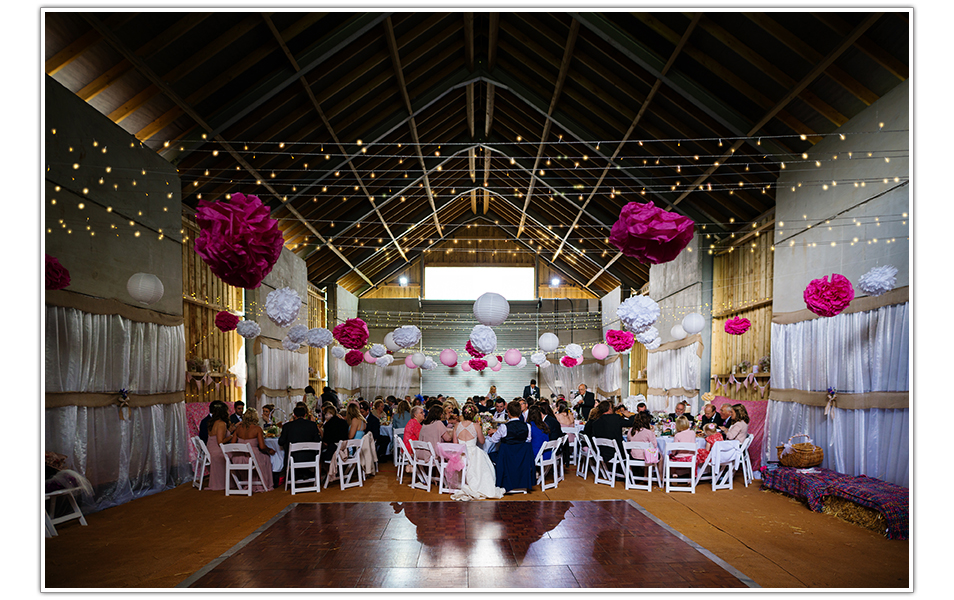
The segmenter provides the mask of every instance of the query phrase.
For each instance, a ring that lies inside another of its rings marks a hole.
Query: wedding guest
[[[648,410],[647,406],[644,402],[640,402],[637,406],[637,411],[638,413],[643,412],[648,412]]]
[[[259,418],[256,409],[250,408],[243,412],[242,422],[237,425],[228,443],[248,444],[260,470],[261,486],[257,481],[253,485],[253,492],[273,490],[273,479],[271,475],[272,470],[270,456],[276,452],[265,444],[263,431],[259,424]],[[233,462],[241,464],[249,462],[249,456],[242,454],[237,454],[231,458]]]
[[[422,425],[421,424],[424,420],[426,414],[422,406],[414,406],[411,410],[411,417],[404,429],[404,441],[407,452],[413,456],[413,451],[411,447],[411,442],[419,440]],[[408,466],[408,472],[410,472],[409,464]]]
[[[634,422],[633,426],[628,433],[627,439],[631,442],[649,442],[656,446],[657,440],[653,428],[651,415],[647,412],[637,412],[634,418]],[[638,460],[644,460],[644,450],[635,449],[631,451],[632,457]]]
[[[620,454],[624,454],[622,433],[625,427],[633,427],[634,417],[625,410],[626,417],[615,413],[611,401],[603,400],[597,406],[597,415],[590,419],[594,421],[592,428],[593,437],[614,440],[619,450]],[[616,455],[611,448],[600,446],[600,453],[607,466]]]
[[[388,414],[385,402],[379,395],[374,401],[371,407],[371,414],[375,416],[379,421],[379,422],[383,422]]]
[[[285,449],[286,457],[282,472],[286,472],[288,463],[288,449],[292,443],[317,443],[322,441],[317,424],[307,418],[307,406],[296,406],[293,412],[293,419],[283,425],[279,439],[279,445]],[[312,462],[317,454],[313,451],[297,451],[293,456],[297,462]],[[306,474],[301,478],[307,478]]]
[[[514,400],[519,402],[521,407],[521,418],[525,421],[523,422],[528,422],[528,403],[526,398],[517,398]]]
[[[437,444],[444,442],[449,442],[453,440],[453,427],[448,427],[442,420],[444,412],[443,408],[441,404],[434,404],[428,412],[426,417],[423,421],[419,436],[420,441],[425,442],[430,442],[432,446],[436,450]],[[430,452],[424,451],[418,454],[418,458],[426,461],[430,456]]]
[[[323,407],[322,416],[324,425],[321,433],[323,446],[322,451],[322,462],[327,462],[334,456],[339,442],[348,439],[349,431],[349,426],[347,421],[339,416],[338,411],[333,405]]]
[[[556,417],[548,401],[542,400],[535,404],[541,411],[543,420],[547,425],[549,429],[549,440],[552,441],[559,439],[563,435],[562,430],[562,426]]]
[[[219,403],[226,408],[226,414],[228,417],[227,409],[227,405],[223,402],[219,400],[214,400],[209,405],[209,414],[200,421],[198,428],[198,434],[200,438],[204,443],[208,444],[209,436],[209,424],[211,423],[214,411],[214,410]]]
[[[218,401],[210,403],[211,415],[208,430],[208,441],[207,446],[211,459],[209,484],[206,489],[220,491],[225,489],[225,458],[220,445],[227,442],[231,435],[228,430],[230,417],[226,403]]]
[[[325,386],[322,393],[321,398],[322,406],[326,403],[330,403],[337,408],[341,407],[340,406],[340,401],[337,394],[329,386]]]
[[[348,435],[348,439],[361,439],[367,431],[367,420],[362,416],[359,403],[364,401],[360,399],[358,403],[353,402],[349,404],[346,410],[346,419],[349,428]]]
[[[507,403],[503,398],[498,398],[495,402],[495,409],[492,416],[495,421],[504,421],[508,418],[506,409]]]
[[[496,386],[492,385],[490,388],[488,393],[485,398],[494,401],[497,399],[497,390]]]
[[[725,440],[737,440],[742,443],[748,435],[748,425],[750,421],[747,411],[744,405],[736,403],[733,407],[733,420],[730,426],[725,433]]]
[[[404,429],[411,418],[411,406],[407,400],[401,400],[397,405],[392,420],[392,428],[395,430],[400,429]]]
[[[723,440],[722,436],[718,429],[716,424],[714,422],[704,425],[702,433],[705,436],[706,448],[697,450],[697,458],[696,463],[698,467],[703,464],[710,453],[715,442]]]
[[[575,419],[573,414],[570,410],[568,404],[565,400],[557,401],[557,406],[556,417],[561,426],[572,427],[575,423]]]
[[[382,456],[387,447],[388,440],[386,436],[382,437],[380,433],[380,420],[372,413],[371,408],[367,402],[363,400],[359,402],[359,412],[366,422],[366,432],[374,437],[375,449],[377,456]]]
[[[267,404],[262,406],[261,413],[261,420],[264,426],[272,425],[272,414],[275,408],[274,404]]]
[[[319,405],[319,400],[313,387],[309,385],[304,388],[304,395],[302,399],[306,406],[309,413],[315,415]]]
[[[689,421],[684,415],[675,420],[676,429],[676,433],[673,437],[673,443],[695,443],[696,436],[690,427]],[[671,454],[670,459],[677,462],[689,462],[693,456],[693,452],[683,451],[677,451],[673,454]]]
[[[550,439],[550,427],[543,421],[543,413],[540,407],[535,405],[528,410],[528,415],[526,419],[530,429],[530,437],[532,448],[532,456],[535,458],[543,444]],[[549,453],[543,457],[549,460]]]
[[[245,409],[245,404],[242,400],[234,402],[234,412],[229,418],[230,422],[232,426],[237,425],[241,423],[243,414]],[[230,426],[230,430],[233,430],[235,428]]]
[[[595,397],[593,392],[588,391],[585,382],[578,385],[578,392],[575,398],[575,402],[574,407],[579,411],[581,415],[588,415],[596,405]]]
[[[725,438],[728,430],[734,422],[734,410],[732,404],[728,403],[723,403],[720,408],[720,415],[723,421],[719,428]]]
[[[690,423],[690,428],[694,423],[694,417],[690,414],[686,412],[686,402],[678,402],[675,407],[674,412],[669,414],[669,419],[672,421],[676,421],[680,417],[684,416],[688,419]]]
[[[713,422],[717,427],[721,426],[723,422],[723,418],[717,411],[715,405],[710,403],[706,403],[703,408],[703,412],[701,420],[701,425],[704,427]]]

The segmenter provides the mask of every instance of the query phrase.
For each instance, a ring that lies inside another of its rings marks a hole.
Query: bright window
[[[427,300],[475,300],[481,295],[487,292],[497,292],[508,300],[532,300],[536,298],[533,267],[425,267],[425,292]]]

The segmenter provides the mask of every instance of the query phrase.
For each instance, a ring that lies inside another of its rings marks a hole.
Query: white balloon
[[[487,367],[492,368],[496,366],[499,362],[496,357],[496,356],[492,354],[487,354],[484,358],[487,362]]]
[[[384,338],[383,342],[387,349],[393,352],[400,350],[400,347],[394,342],[393,337],[393,332],[389,332]]]
[[[705,319],[700,313],[690,313],[685,316],[682,322],[682,327],[688,335],[693,335],[702,331],[705,326]]]
[[[473,306],[473,313],[478,322],[484,325],[491,326],[496,326],[501,324],[506,320],[509,315],[510,307],[508,302],[502,295],[492,292],[488,292],[481,295],[475,302]]]
[[[545,352],[554,352],[559,345],[559,338],[553,333],[548,332],[541,335],[538,341],[539,348]]]
[[[687,337],[687,333],[681,325],[677,324],[671,328],[670,333],[674,340],[681,340]]]
[[[427,357],[423,353],[417,352],[412,355],[411,360],[416,366],[421,367],[426,363]]]

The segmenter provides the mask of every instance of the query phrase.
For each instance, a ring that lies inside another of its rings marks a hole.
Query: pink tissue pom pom
[[[239,317],[227,311],[221,311],[216,314],[214,321],[215,324],[221,331],[226,332],[235,330],[239,321]]]
[[[609,241],[625,255],[643,262],[657,264],[671,261],[686,247],[693,237],[694,221],[677,213],[658,208],[652,203],[629,202],[623,207],[618,220],[612,226]]]
[[[232,286],[249,289],[257,289],[278,260],[284,241],[276,219],[271,218],[269,210],[257,196],[236,193],[227,201],[222,200],[214,202],[199,200],[195,219],[201,231],[195,242],[195,251],[208,265],[211,271],[223,281]]]
[[[468,361],[468,365],[474,370],[478,371],[482,371],[487,368],[488,362],[480,358],[475,358]]]
[[[850,281],[841,274],[833,274],[830,283],[827,276],[812,280],[804,291],[803,298],[809,310],[821,316],[832,317],[842,312],[854,298],[854,290]]]
[[[350,350],[345,357],[345,361],[348,365],[352,367],[356,366],[360,364],[364,361],[364,354],[359,350]]]
[[[577,365],[577,360],[568,356],[565,356],[560,360],[564,367],[570,368]]]
[[[734,318],[726,321],[724,328],[727,333],[734,335],[741,335],[748,331],[751,326],[751,323],[748,319],[740,317]]]
[[[70,285],[70,276],[68,270],[60,264],[57,258],[45,254],[45,290],[57,290],[65,288]]]
[[[346,347],[355,350],[363,348],[369,339],[369,331],[367,325],[362,319],[356,318],[351,318],[333,328],[333,338]]]
[[[480,352],[475,348],[469,339],[466,343],[465,348],[468,353],[475,358],[483,358],[486,354]]]
[[[634,343],[634,334],[631,332],[627,332],[619,330],[607,330],[606,341],[617,352],[624,352],[632,347]]]

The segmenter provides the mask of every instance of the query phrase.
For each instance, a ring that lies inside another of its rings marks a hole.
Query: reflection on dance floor
[[[561,587],[688,588],[746,587],[745,583],[626,501],[500,501],[486,502],[299,503],[289,506],[275,521],[240,548],[233,550],[184,582],[185,586],[207,588],[243,587],[254,588],[432,588],[557,588]]]

